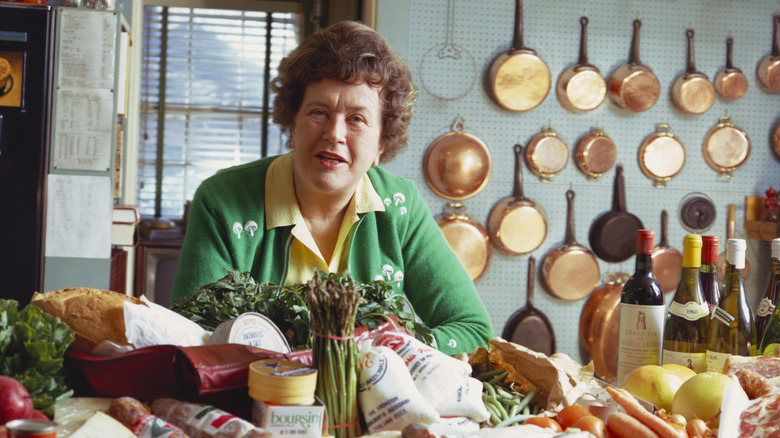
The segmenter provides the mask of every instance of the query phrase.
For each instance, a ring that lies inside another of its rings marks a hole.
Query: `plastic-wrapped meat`
[[[271,434],[248,421],[212,406],[181,401],[169,398],[162,398],[154,401],[151,406],[152,413],[179,427],[193,438],[270,438]]]
[[[143,438],[191,438],[180,429],[167,422],[161,418],[152,414],[141,402],[131,397],[119,397],[113,401],[108,410],[107,414],[114,418],[131,430],[136,437]]]
[[[738,438],[776,438],[780,437],[780,394],[768,394],[759,398],[752,404],[747,407],[740,415],[740,430],[741,434]]]

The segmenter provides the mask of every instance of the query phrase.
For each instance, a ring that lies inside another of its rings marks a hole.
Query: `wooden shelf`
[[[780,237],[780,223],[774,222],[769,222],[764,220],[765,215],[764,204],[764,197],[758,196],[745,196],[745,217],[744,226],[747,232],[749,238],[769,241]]]

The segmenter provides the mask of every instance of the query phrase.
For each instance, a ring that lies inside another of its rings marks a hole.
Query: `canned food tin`
[[[209,344],[215,344],[232,343],[249,345],[280,353],[291,353],[291,348],[281,331],[270,319],[263,315],[255,312],[247,312],[240,315],[235,319],[221,323],[213,332]]]
[[[17,420],[13,420],[5,424],[9,438],[57,438],[57,424],[51,421],[30,419],[21,419]]]

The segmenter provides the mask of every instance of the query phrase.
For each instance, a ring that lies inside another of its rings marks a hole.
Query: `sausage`
[[[177,426],[193,438],[269,438],[271,435],[263,429],[257,427],[252,423],[212,406],[181,401],[170,398],[161,398],[154,401],[151,406],[152,413]]]
[[[747,368],[737,370],[735,375],[745,392],[751,400],[755,399],[769,393],[774,389],[774,385],[767,378],[760,374]]]
[[[113,401],[108,410],[107,414],[114,418],[131,430],[136,437],[143,438],[191,438],[180,429],[160,418],[152,414],[141,402],[134,398],[130,397],[119,397]]]

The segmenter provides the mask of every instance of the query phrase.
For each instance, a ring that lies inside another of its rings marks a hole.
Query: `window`
[[[286,151],[286,138],[271,121],[273,96],[267,84],[276,74],[276,69],[281,59],[299,44],[300,15],[290,12],[248,11],[158,6],[145,6],[141,96],[141,126],[138,171],[138,203],[144,215],[174,219],[182,217],[185,202],[191,200],[201,181],[223,168],[255,160],[263,156],[280,154]]]

